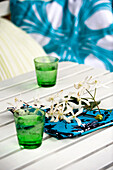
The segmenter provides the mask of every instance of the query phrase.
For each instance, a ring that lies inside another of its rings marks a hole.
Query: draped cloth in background
[[[11,14],[12,21],[18,26],[28,33],[43,47],[47,54],[50,54],[54,56],[58,56],[60,59],[60,61],[71,61],[80,63],[84,63],[96,67],[103,68],[108,70],[113,71],[113,17],[112,0],[47,0],[23,0],[25,1],[17,0],[10,0]]]

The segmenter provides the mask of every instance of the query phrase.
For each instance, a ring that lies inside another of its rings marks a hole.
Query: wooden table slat
[[[68,139],[62,140],[58,140],[54,138],[51,138],[47,140],[43,141],[43,142],[42,146],[37,149],[33,150],[24,150],[18,151],[18,146],[15,141],[16,137],[11,139],[7,141],[9,146],[9,147],[4,150],[3,149],[1,153],[4,157],[6,153],[10,155],[3,158],[0,162],[1,166],[9,170],[12,168],[13,169],[25,166],[27,165],[29,167],[26,167],[32,169],[32,164],[30,168],[30,166],[33,162],[33,169],[34,170],[38,167],[38,170],[43,170],[45,167],[45,163],[46,165],[46,169],[57,169],[58,166],[64,165],[68,163],[74,159],[75,161],[75,158],[78,159],[91,152],[92,152],[97,149],[106,145],[107,145],[113,141],[113,134],[112,136],[113,127],[112,127],[99,131],[97,132],[99,133],[94,133],[83,136],[79,138]],[[10,164],[5,164],[5,162],[10,162]],[[101,140],[103,137],[103,143]],[[15,153],[11,154],[8,153],[11,153],[13,152]],[[14,150],[17,149],[17,152]],[[35,165],[34,163],[35,161],[36,163]],[[62,162],[61,160],[62,157]]]
[[[113,101],[111,97],[113,96],[113,89],[112,91],[113,87],[113,83],[111,83],[106,86],[109,88],[103,88],[105,87],[99,88],[98,87],[97,92],[96,99],[98,100],[102,100],[104,98],[110,97],[110,100],[107,99],[108,103],[107,101],[106,105],[104,105],[105,103],[105,100],[103,105],[103,101],[101,101],[101,107],[104,108],[109,108],[107,107],[109,103],[110,110],[111,109],[113,108],[112,104],[112,100]],[[11,121],[11,122],[13,121],[13,117],[11,113],[8,111],[4,113],[1,113],[0,116],[0,126],[4,125],[5,124],[6,124]],[[74,87],[72,91],[72,87],[70,88],[69,88],[66,90],[64,92],[65,96],[68,92],[73,91],[74,91]],[[44,104],[46,104],[46,100],[45,98],[40,101],[44,101]],[[12,102],[13,104],[14,100],[14,98]],[[85,95],[84,96],[85,98]]]
[[[16,132],[13,115],[5,109],[10,105],[6,103],[8,102],[13,103],[15,97],[23,100],[29,103],[32,103],[34,97],[40,96],[42,103],[48,104],[45,98],[56,93],[63,89],[65,95],[69,92],[75,90],[73,86],[74,84],[83,80],[87,76],[93,76],[93,78],[99,80],[102,84],[107,86],[109,88],[105,88],[98,85],[97,90],[96,100],[101,100],[100,108],[109,109],[113,109],[113,71],[111,74],[109,71],[100,69],[95,69],[92,67],[84,65],[70,62],[59,62],[57,83],[54,87],[48,88],[41,88],[37,86],[35,72],[27,73],[5,81],[0,82],[0,155],[1,161],[0,159],[1,170],[11,169],[41,170],[50,169],[64,170],[81,169],[93,170],[101,168],[107,165],[112,169],[113,161],[113,126],[108,127],[104,128],[83,136],[70,139],[58,140],[44,133],[43,142],[40,148],[30,150],[24,149],[20,149],[17,139]],[[86,93],[84,97],[88,96]],[[90,92],[93,93],[94,89]]]
[[[40,88],[37,84],[36,79],[32,80],[26,82],[20,83],[15,86],[12,86],[8,88],[1,91],[0,92],[0,99],[1,101],[8,97],[13,96],[17,94],[19,94],[23,92],[24,92],[24,93],[34,89],[39,89],[37,88],[41,89]],[[71,67],[71,69],[67,69],[66,66],[63,70],[59,70],[58,76],[58,80],[59,80],[68,76],[69,76],[74,73],[74,74],[78,74],[80,73],[91,69],[92,68],[84,65],[77,66],[79,65],[73,65],[75,66]]]
[[[33,72],[29,72],[15,77],[10,79],[6,80],[0,82],[0,90],[3,90],[10,87],[17,85],[21,83],[24,83],[31,80],[31,81],[35,79],[36,79],[35,72],[36,71],[31,71]],[[61,70],[65,68],[69,69],[70,67],[78,65],[78,63],[73,63],[75,62],[71,63],[73,62],[61,62],[58,67],[59,67],[59,70]]]
[[[22,99],[27,102],[32,101],[35,96],[36,98],[38,94],[40,97],[44,97],[53,93],[55,93],[63,89],[65,89],[71,87],[76,83],[80,81],[84,80],[85,77],[88,76],[92,75],[93,77],[97,77],[102,75],[108,73],[107,71],[99,70],[91,69],[93,70],[88,70],[85,72],[83,71],[82,73],[78,74],[75,73],[75,76],[74,74],[69,77],[68,76],[68,80],[67,82],[67,77],[62,78],[64,79],[58,80],[57,79],[57,83],[54,87],[48,88],[39,88],[20,93],[16,93],[15,95],[8,96],[7,98],[3,100],[3,98],[0,102],[0,110],[2,113],[5,109],[6,111],[6,105],[8,102],[13,103],[15,97],[20,98],[20,94],[21,95],[21,99]]]
[[[49,169],[59,169],[60,166],[64,164],[65,165],[66,163],[66,165],[72,161],[75,161],[79,159],[83,159],[81,158],[85,156],[85,155],[90,154],[96,150],[100,149],[101,148],[106,148],[106,145],[109,145],[113,140],[113,135],[108,131],[107,131],[103,133],[98,133],[98,134],[94,136],[90,136],[87,141],[87,138],[78,142],[79,143],[73,144],[69,147],[64,148],[66,149],[61,149],[61,150],[52,154],[48,156],[43,158],[43,159],[35,161],[33,165],[30,166],[30,165],[23,169],[29,170],[31,169],[36,170],[38,166],[38,170],[44,170],[45,168],[44,163],[46,164],[46,168]],[[103,144],[101,141],[101,137],[104,135]],[[69,156],[68,154],[69,152]],[[92,163],[91,161],[90,163]],[[110,157],[111,159],[111,156]],[[82,165],[83,167],[83,164]]]
[[[57,170],[72,170],[76,169],[83,170],[87,169],[88,170],[94,170],[103,168],[107,165],[113,162],[113,152],[110,151],[113,151],[113,144],[108,145],[110,144],[107,145],[105,146],[100,149],[100,148],[96,151],[93,152],[88,155],[84,156],[84,157],[74,161],[67,165],[66,166],[57,168]],[[106,159],[105,157],[106,154]],[[113,170],[113,167],[112,168]]]

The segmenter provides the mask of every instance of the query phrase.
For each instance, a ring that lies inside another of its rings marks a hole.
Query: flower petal
[[[80,119],[76,117],[75,118],[75,119],[78,124],[79,127],[82,123]]]
[[[83,112],[83,108],[82,108],[74,115],[78,116],[79,115]]]

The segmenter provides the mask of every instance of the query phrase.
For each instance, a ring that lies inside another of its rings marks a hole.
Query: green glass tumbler
[[[24,108],[22,109],[16,110],[14,113],[14,118],[17,132],[18,142],[21,148],[26,149],[33,149],[37,148],[42,144],[43,134],[44,125],[45,117],[45,113],[41,109],[31,108]]]
[[[35,68],[36,72],[37,82],[40,87],[50,87],[55,85],[56,84],[57,74],[58,65],[59,59],[55,57],[49,56],[43,56],[45,57],[41,56],[43,57],[38,57],[34,59]]]

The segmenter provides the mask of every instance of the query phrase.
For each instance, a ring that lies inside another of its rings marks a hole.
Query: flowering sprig
[[[73,96],[74,101],[76,97],[76,101],[78,101],[80,105],[82,104],[85,106],[81,106],[84,108],[88,110],[93,110],[96,106],[100,113],[100,111],[99,106],[98,106],[100,103],[100,101],[96,101],[96,98],[95,100],[97,85],[98,81],[96,80],[92,80],[92,76],[88,77],[86,77],[84,81],[77,83],[79,84],[74,84],[74,86],[76,90],[76,94],[74,95]],[[90,96],[90,98],[83,98],[83,95],[87,92]],[[92,95],[90,91],[92,91],[90,90],[94,89],[94,95]]]
[[[69,92],[68,95],[64,96],[63,94],[63,90],[45,99],[50,103],[50,106],[48,110],[47,108],[49,107],[45,105],[42,105],[38,95],[37,99],[34,99],[34,103],[31,105],[28,104],[21,100],[17,100],[19,99],[15,98],[16,107],[11,111],[14,111],[20,109],[22,110],[22,104],[26,105],[27,107],[40,108],[44,110],[46,110],[46,112],[45,116],[50,119],[51,122],[57,122],[61,120],[64,120],[69,123],[73,120],[75,120],[79,127],[82,123],[78,116],[83,113],[83,109],[90,110],[92,110],[96,108],[99,110],[100,114],[101,115],[96,116],[96,119],[100,120],[100,117],[102,121],[102,116],[99,107],[100,101],[96,101],[95,97],[96,95],[96,90],[98,81],[96,80],[92,80],[92,76],[88,77],[86,77],[85,80],[78,83],[74,84],[74,89],[76,89],[72,92]],[[85,98],[87,97],[83,97],[87,92],[90,96],[91,97]],[[94,90],[94,94],[92,96],[91,90]],[[22,111],[21,114],[24,114]]]
[[[59,103],[58,101],[55,105],[55,108],[53,104],[48,114],[51,118],[50,122],[51,121],[57,122],[59,120],[63,119],[69,123],[71,122],[71,120],[75,119],[79,126],[82,124],[81,120],[76,116],[79,116],[83,111],[83,109],[90,110],[92,110],[96,108],[99,110],[100,114],[101,114],[99,107],[100,101],[96,101],[95,97],[96,95],[96,90],[98,81],[96,80],[92,80],[92,76],[88,77],[86,77],[84,81],[74,84],[75,91],[73,92],[68,92],[70,93],[66,96],[60,97]],[[87,92],[90,96],[90,98],[84,98],[83,95],[86,94]],[[91,90],[94,89],[94,95],[91,94],[90,90]],[[101,117],[99,116],[95,117],[97,118],[97,119]],[[73,111],[76,109],[76,112]],[[55,102],[55,97],[54,100]],[[102,120],[102,115],[101,118]]]

